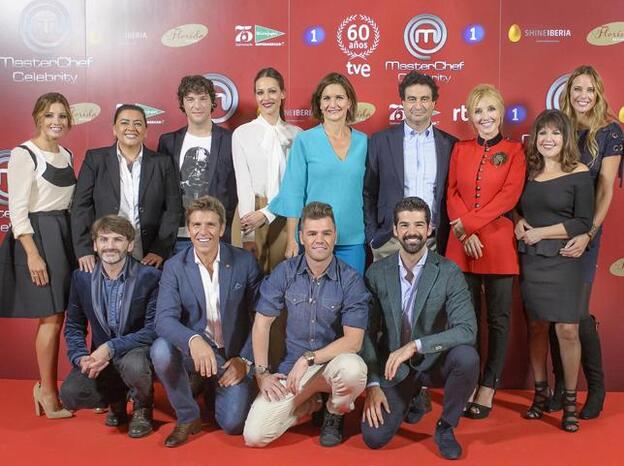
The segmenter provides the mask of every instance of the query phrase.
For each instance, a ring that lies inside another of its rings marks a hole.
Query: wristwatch
[[[257,365],[257,364],[253,366],[254,375],[258,376],[259,375],[263,375],[269,373],[269,371],[268,367],[259,365]]]
[[[308,365],[309,366],[310,366],[314,365],[315,361],[315,353],[312,351],[305,351],[303,354],[303,358],[305,359]]]

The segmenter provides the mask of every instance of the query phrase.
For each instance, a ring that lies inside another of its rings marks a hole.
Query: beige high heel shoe
[[[73,416],[72,412],[64,408],[54,411],[48,411],[45,406],[41,400],[41,386],[38,381],[33,388],[33,396],[35,407],[35,412],[36,416],[40,416],[42,413],[42,409],[48,419],[57,419],[68,418]]]

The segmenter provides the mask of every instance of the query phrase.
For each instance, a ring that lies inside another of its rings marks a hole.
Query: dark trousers
[[[200,417],[200,409],[193,395],[190,379],[191,374],[195,379],[198,375],[194,368],[194,364],[191,357],[183,353],[173,345],[163,338],[159,338],[152,344],[151,355],[155,370],[165,389],[169,400],[176,413],[178,425],[192,422]],[[250,374],[236,385],[228,387],[220,387],[217,382],[224,372],[223,366],[226,361],[222,351],[213,347],[218,366],[218,374],[207,379],[214,390],[215,406],[215,419],[219,426],[228,434],[237,435],[242,433],[246,418],[256,393],[255,385]]]
[[[477,334],[477,348],[481,356],[485,361],[483,373],[479,383],[484,386],[492,388],[498,388],[505,360],[508,343],[511,313],[513,276],[509,275],[491,275],[464,273],[465,277],[468,284],[476,314],[478,328],[480,328],[480,320],[482,285],[484,290],[487,313],[488,339],[487,355],[484,359],[484,352],[480,345],[480,330]]]
[[[400,427],[407,413],[412,397],[420,391],[421,386],[436,387],[444,387],[443,409],[441,419],[456,428],[463,410],[476,385],[479,373],[479,357],[474,347],[467,345],[460,345],[451,349],[440,357],[430,369],[424,372],[410,371],[409,375],[401,382],[393,386],[382,387],[390,408],[391,413],[386,413],[382,407],[384,423],[377,428],[370,426],[365,420],[361,424],[361,429],[364,441],[370,448],[380,448],[389,443]]]
[[[140,347],[131,350],[119,358],[114,358],[108,366],[94,379],[90,379],[77,367],[73,368],[63,383],[60,389],[60,399],[65,407],[72,410],[88,408],[104,407],[116,402],[125,402],[128,390],[136,408],[152,408],[153,402],[153,389],[151,364],[149,358],[149,347]]]

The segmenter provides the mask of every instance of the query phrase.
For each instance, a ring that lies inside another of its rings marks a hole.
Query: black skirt
[[[41,287],[36,286],[32,281],[27,262],[27,257],[20,241],[14,238],[12,231],[7,233],[0,248],[0,317],[15,317],[36,318],[45,317],[65,311],[68,302],[71,274],[76,265],[72,244],[68,211],[29,212],[30,222],[34,231],[33,238],[39,253],[46,264],[49,281],[48,285]]]
[[[583,306],[579,303],[583,280],[583,265],[580,258],[572,258],[559,255],[553,257],[529,254],[519,254],[521,267],[520,283],[525,311],[531,320],[538,320],[565,323],[579,323]]]

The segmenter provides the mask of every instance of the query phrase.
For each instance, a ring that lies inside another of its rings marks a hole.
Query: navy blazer
[[[373,248],[379,248],[393,237],[393,214],[394,208],[399,201],[404,198],[404,154],[403,146],[404,136],[404,124],[394,126],[373,134],[369,142],[363,192],[366,242]],[[457,138],[433,126],[437,165],[436,184],[434,195],[435,209],[438,214],[438,227],[436,233],[437,250],[441,255],[445,252],[450,228],[446,205],[446,185],[451,152]]]
[[[93,273],[77,270],[73,272],[65,325],[65,335],[68,357],[73,364],[78,366],[80,357],[88,355],[104,343],[108,343],[112,346],[115,358],[119,358],[132,349],[143,346],[150,346],[156,337],[154,322],[161,272],[155,268],[143,265],[128,255],[129,261],[120,315],[120,335],[112,336],[99,298],[102,280],[98,278],[102,272],[101,262],[97,262]],[[87,347],[86,340],[88,323],[92,334],[91,351]]]
[[[194,335],[204,333],[207,325],[206,304],[205,295],[199,268],[194,259],[194,247],[190,246],[170,259],[165,264],[161,279],[156,318],[156,333],[180,349],[185,355],[190,355],[188,341]],[[219,287],[220,291],[219,307],[226,360],[239,355],[252,361],[251,331],[258,288],[262,277],[258,264],[251,253],[220,241]]]
[[[231,225],[238,202],[235,175],[232,158],[231,143],[232,131],[213,124],[208,171],[208,177],[205,181],[208,194],[220,200],[226,209],[226,230],[223,236],[223,241],[231,242]],[[188,127],[186,126],[176,131],[162,134],[159,139],[157,152],[166,154],[172,158],[179,187],[180,177],[180,161],[182,146]],[[181,214],[179,226],[184,224],[184,215]]]
[[[391,386],[403,381],[411,369],[424,372],[431,367],[442,353],[457,345],[466,344],[473,345],[476,340],[477,324],[470,293],[463,274],[456,264],[430,250],[417,287],[412,312],[412,340],[420,339],[422,347],[409,361],[400,365],[394,378],[389,381],[382,377],[389,354],[401,347],[402,308],[401,286],[399,277],[398,252],[372,264],[366,272],[367,285],[373,296],[369,316],[369,326],[364,339],[361,355],[368,367],[368,383],[377,382],[384,386]]]
[[[165,155],[153,152],[144,145],[139,186],[139,211],[140,231],[144,256],[151,252],[167,259],[171,253],[176,239],[181,211],[180,189],[175,180],[174,168],[170,159]],[[89,231],[94,221],[106,215],[119,213],[120,203],[120,174],[116,143],[111,146],[87,151],[85,158],[80,171],[74,195],[71,212],[71,220],[73,243],[77,258],[93,253],[93,242]]]

